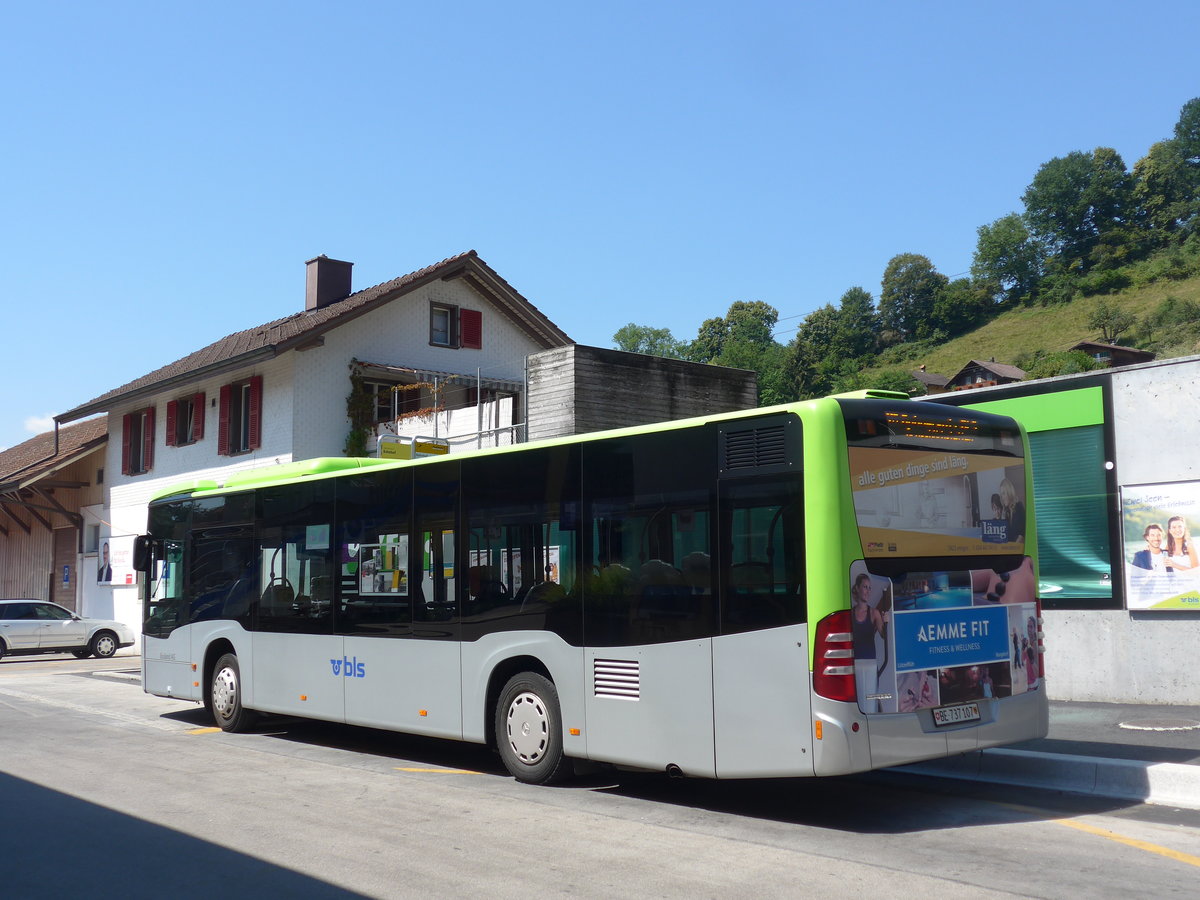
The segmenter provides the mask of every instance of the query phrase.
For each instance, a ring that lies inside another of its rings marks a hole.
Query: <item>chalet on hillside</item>
[[[953,391],[960,391],[1007,384],[1024,380],[1026,376],[1025,371],[1015,366],[997,363],[993,360],[986,361],[972,360],[950,379],[946,390]]]
[[[911,373],[912,377],[925,388],[925,394],[928,395],[940,394],[946,391],[950,380],[948,377],[934,373],[928,373],[925,366],[923,364],[919,369]]]
[[[1079,350],[1086,353],[1102,365],[1108,367],[1124,366],[1153,361],[1155,357],[1154,353],[1133,348],[1100,342],[1083,341],[1071,346],[1070,351]]]

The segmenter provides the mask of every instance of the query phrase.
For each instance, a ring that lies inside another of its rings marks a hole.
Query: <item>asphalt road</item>
[[[77,661],[71,658],[29,657],[0,660],[0,893],[13,898],[112,897],[537,897],[979,897],[1008,896],[1113,898],[1194,896],[1200,873],[1200,813],[891,773],[826,780],[704,782],[670,780],[660,775],[600,773],[551,789],[516,784],[486,748],[294,719],[270,719],[254,734],[228,735],[213,729],[195,705],[143,695],[134,658]]]

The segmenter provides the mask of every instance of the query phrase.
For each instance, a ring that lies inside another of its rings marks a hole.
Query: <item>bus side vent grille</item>
[[[781,423],[738,431],[725,432],[724,453],[724,469],[731,470],[784,465],[788,462],[785,429]]]
[[[640,697],[640,663],[636,660],[616,660],[595,658],[594,663],[594,696],[637,701]]]

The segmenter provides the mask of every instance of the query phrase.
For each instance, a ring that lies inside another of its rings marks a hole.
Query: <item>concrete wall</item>
[[[541,352],[528,358],[529,440],[534,440],[621,427],[674,420],[756,407],[757,401],[757,375],[752,372],[614,350],[576,345]]]
[[[1194,705],[1200,702],[1200,691],[1190,669],[1200,643],[1200,618],[1189,612],[1145,612],[1121,610],[1046,610],[1044,614],[1048,696],[1057,700]]]

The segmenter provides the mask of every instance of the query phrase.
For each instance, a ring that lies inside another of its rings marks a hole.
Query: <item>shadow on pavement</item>
[[[197,838],[0,773],[0,797],[4,798],[4,818],[0,830],[5,862],[4,895],[27,900],[69,897],[130,898],[264,896],[349,899],[363,896]]]

